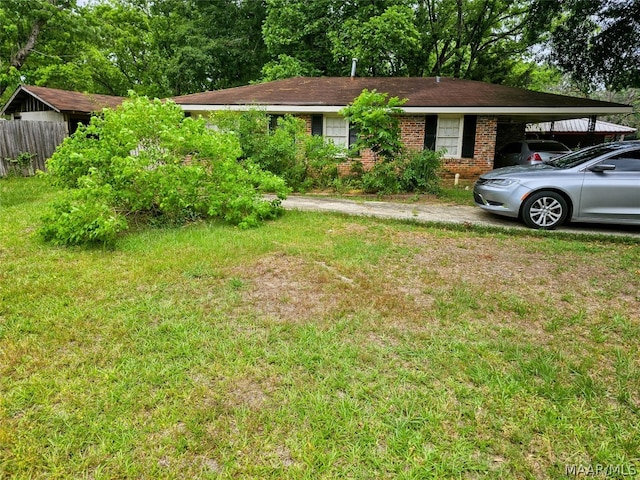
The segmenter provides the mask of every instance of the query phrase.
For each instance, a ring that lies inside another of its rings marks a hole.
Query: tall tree
[[[530,70],[522,68],[529,46],[537,41],[545,26],[530,21],[529,7],[532,0],[386,0],[358,1],[316,0],[312,2],[301,0],[267,0],[267,13],[263,31],[268,50],[273,59],[283,54],[298,60],[303,65],[311,65],[326,75],[348,75],[352,56],[360,57],[359,75],[440,75],[521,85],[528,77]]]
[[[31,64],[38,64],[38,57],[52,55],[46,52],[46,44],[58,40],[58,47],[64,44],[64,39],[68,40],[75,21],[76,0],[3,0],[0,4],[0,100],[4,97],[5,92],[10,93],[21,80],[27,75]]]
[[[416,2],[417,27],[422,34],[422,48],[413,65],[411,73],[415,75],[444,75],[459,78],[492,81],[498,83],[518,83],[518,79],[513,77],[515,67],[527,53],[530,43],[524,40],[537,40],[539,31],[534,31],[529,21],[528,6],[529,2],[525,0],[458,0],[454,1],[420,0]]]
[[[297,59],[301,65],[311,66],[324,75],[343,75],[348,73],[351,66],[351,59],[354,55],[353,51],[346,52],[342,55],[336,55],[333,35],[341,36],[341,31],[346,22],[350,22],[353,31],[358,23],[364,23],[375,17],[383,14],[387,8],[397,5],[409,4],[406,0],[286,0],[266,0],[266,17],[262,30],[265,42],[269,53],[274,60],[283,54],[290,58]],[[345,44],[354,45],[345,38]]]
[[[263,65],[267,62],[266,47],[262,38],[261,26],[265,18],[266,11],[263,0],[218,0],[211,2],[192,0],[155,0],[151,5],[152,23],[159,54],[168,60],[165,73],[171,92],[176,95],[245,84],[257,78]]]
[[[551,27],[551,33],[549,41],[550,57],[553,62],[570,75],[585,94],[604,87],[618,91],[627,87],[640,87],[640,0],[568,0],[561,2],[549,2],[545,0],[534,0],[532,7],[535,18]]]
[[[354,19],[346,20],[340,29],[329,34],[333,46],[332,51],[337,60],[353,56],[358,58],[360,75],[364,73],[373,76],[393,76],[406,75],[408,71],[408,65],[420,48],[420,35],[415,25],[415,19],[414,10],[405,6],[395,5],[388,8],[380,15],[372,17],[364,21]]]

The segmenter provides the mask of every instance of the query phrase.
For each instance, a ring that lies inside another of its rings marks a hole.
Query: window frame
[[[328,115],[324,114],[323,117],[323,128],[322,135],[325,140],[333,139],[339,137],[333,136],[327,136],[327,120],[334,119],[341,120],[344,126],[344,136],[342,137],[344,140],[344,144],[339,145],[333,142],[337,147],[342,148],[348,149],[350,145],[349,144],[350,137],[349,132],[349,123],[347,119],[338,115]]]
[[[464,132],[464,115],[438,115],[436,129],[435,143],[436,151],[439,151],[438,144],[439,140],[443,138],[457,138],[457,146],[456,144],[457,154],[451,154],[448,152],[442,156],[444,158],[455,158],[457,159],[462,158],[462,152]],[[458,120],[458,133],[457,137],[452,137],[442,136],[438,133],[440,133],[441,120]]]

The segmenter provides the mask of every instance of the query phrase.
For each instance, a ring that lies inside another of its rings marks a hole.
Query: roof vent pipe
[[[357,58],[352,58],[351,79],[352,78],[354,78],[356,74],[356,68],[358,60]]]
[[[440,76],[436,76],[436,83],[440,83]]]

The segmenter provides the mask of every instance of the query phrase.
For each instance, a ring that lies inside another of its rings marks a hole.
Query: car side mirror
[[[601,163],[593,166],[588,169],[593,172],[600,173],[607,171],[615,170],[616,166],[611,164],[605,164]]]

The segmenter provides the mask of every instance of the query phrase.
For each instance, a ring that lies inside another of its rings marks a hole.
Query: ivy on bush
[[[50,176],[55,183],[66,188],[68,193],[44,216],[44,226],[39,230],[45,239],[58,244],[110,243],[123,231],[129,227],[130,221],[180,223],[199,218],[219,218],[241,227],[257,226],[262,220],[278,216],[282,210],[279,202],[289,193],[283,180],[251,163],[238,161],[242,151],[236,135],[208,129],[203,119],[185,118],[180,107],[173,103],[133,96],[115,110],[106,110],[62,143],[47,164]],[[278,198],[268,201],[263,199],[264,192],[274,192]]]

